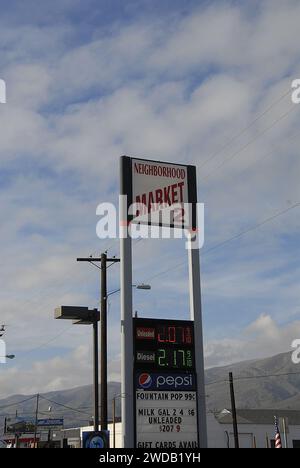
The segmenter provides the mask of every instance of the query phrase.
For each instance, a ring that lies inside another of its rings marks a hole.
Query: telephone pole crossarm
[[[88,257],[86,258],[77,258],[77,261],[80,262],[91,262],[89,263],[96,262],[100,262],[101,264],[101,258],[96,258]],[[116,263],[120,262],[120,259],[118,258],[114,258],[114,257],[112,258],[107,258],[106,261],[110,263]]]

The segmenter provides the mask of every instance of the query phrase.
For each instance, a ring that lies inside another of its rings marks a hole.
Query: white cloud
[[[88,384],[92,379],[92,353],[89,345],[80,345],[67,355],[62,357],[57,357],[47,360],[40,361],[35,357],[29,368],[18,365],[14,368],[3,368],[0,379],[2,397],[16,392],[16,377],[18,381],[18,393],[27,394],[34,394],[42,390],[44,392],[60,390]],[[269,315],[261,314],[258,318],[248,325],[240,334],[239,339],[235,336],[216,340],[208,340],[205,345],[205,357],[206,367],[225,365],[235,362],[261,358],[289,351],[293,340],[300,338],[300,321],[295,321],[280,327]],[[110,381],[120,381],[120,353],[110,359],[108,371]],[[118,337],[110,334],[110,342]]]
[[[266,0],[254,13],[228,3],[194,10],[184,17],[172,16],[172,23],[163,18],[137,20],[130,25],[114,24],[109,34],[98,32],[83,44],[69,39],[76,36],[76,25],[2,27],[0,34],[4,67],[2,76],[7,80],[8,103],[0,109],[0,156],[2,167],[13,173],[1,190],[1,243],[4,247],[1,260],[1,320],[13,325],[8,335],[10,347],[20,351],[29,349],[50,339],[62,329],[52,319],[53,307],[63,302],[97,305],[98,273],[75,265],[78,254],[102,249],[109,242],[101,242],[95,237],[96,209],[98,202],[116,200],[119,170],[118,157],[124,153],[147,157],[193,163],[199,167],[199,193],[206,206],[206,249],[254,224],[300,199],[298,140],[290,137],[297,130],[298,108],[261,136],[256,137],[291,107],[290,95],[283,99],[245,132],[224,149],[223,145],[250,123],[290,88],[290,76],[297,77],[299,60],[298,31],[299,3]],[[278,351],[278,336],[284,336],[285,344],[290,339],[291,329],[271,321],[280,316],[280,309],[285,308],[285,319],[297,314],[299,270],[293,263],[296,248],[292,243],[285,246],[285,237],[298,236],[299,218],[294,211],[244,238],[238,243],[220,250],[203,262],[203,289],[206,307],[210,308],[216,299],[230,304],[243,303],[245,312],[250,300],[269,300],[266,314],[250,329],[257,335],[249,352],[254,354],[257,339],[257,355]],[[154,281],[158,291],[147,299],[137,297],[138,309],[161,313],[171,310],[185,314],[186,271],[175,271]],[[157,258],[161,260],[161,270],[182,260],[177,246],[142,242],[136,270],[138,278],[150,277],[158,271]],[[248,357],[243,340],[231,340],[230,336],[218,344],[209,339],[209,360],[215,364]],[[64,358],[49,361],[49,381],[43,377],[41,366],[36,367],[41,388],[70,385],[73,377],[64,377]],[[83,333],[79,331],[52,344],[74,349],[81,343]],[[34,374],[29,371],[22,387],[28,392]],[[237,156],[218,170],[218,165],[237,151]],[[9,369],[7,389],[12,387],[14,369]],[[219,150],[217,156],[201,169],[202,162]],[[119,327],[117,316],[113,322],[117,342]],[[230,325],[225,318],[220,325],[226,331]],[[118,283],[118,275],[111,273],[111,283]],[[208,335],[214,334],[214,326],[210,323]],[[268,320],[270,337],[265,330]],[[55,367],[59,380],[55,380]]]
[[[275,355],[284,352],[292,351],[291,345],[294,340],[300,338],[300,321],[294,321],[283,326],[279,326],[269,315],[261,314],[256,320],[239,333],[239,338],[234,337],[208,341],[205,346],[205,361],[207,367],[227,365],[235,362],[239,362],[245,360],[257,359]]]
[[[21,394],[34,394],[39,392],[42,387],[43,392],[48,392],[70,388],[87,384],[92,381],[91,354],[89,348],[85,346],[79,346],[68,356],[60,357],[56,357],[47,361],[40,361],[35,359],[29,369],[17,367],[2,370],[0,378],[2,392],[1,393],[3,397],[18,393]],[[19,383],[16,388],[16,381]]]

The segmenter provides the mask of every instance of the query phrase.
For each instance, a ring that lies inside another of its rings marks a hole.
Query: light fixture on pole
[[[94,396],[94,430],[97,431],[99,430],[99,370],[98,347],[98,323],[100,319],[100,315],[98,309],[93,309],[91,310],[86,307],[66,306],[62,306],[55,309],[55,319],[72,320],[75,325],[93,325],[93,356]]]
[[[151,285],[142,283],[140,284],[133,284],[132,287],[138,290],[151,290]],[[118,289],[114,290],[107,294],[107,297],[109,297],[121,291],[119,287]]]

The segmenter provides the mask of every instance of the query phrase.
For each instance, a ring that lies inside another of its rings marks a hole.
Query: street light
[[[55,309],[55,319],[73,320],[73,324],[78,325],[93,325],[93,363],[94,367],[93,371],[94,379],[94,430],[97,431],[99,430],[99,372],[98,349],[98,323],[100,319],[100,312],[96,309],[91,310],[85,307],[62,306]]]
[[[151,290],[151,285],[147,284],[141,283],[142,284],[132,285],[132,289],[133,288],[140,290]],[[107,294],[107,298],[108,297],[118,292],[120,292],[120,288],[117,289]]]
[[[0,356],[0,359],[8,359],[13,360],[15,357],[15,355],[6,355],[4,356]]]

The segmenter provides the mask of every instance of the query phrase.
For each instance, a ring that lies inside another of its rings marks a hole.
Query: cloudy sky
[[[292,0],[236,1],[156,0],[12,0],[8,2],[0,0],[0,76],[7,84],[7,104],[0,104],[0,163],[1,254],[0,322],[7,325],[6,340],[8,352],[17,354],[14,362],[0,366],[0,397],[16,393],[31,393],[67,388],[88,383],[91,379],[90,329],[52,320],[54,307],[61,304],[98,306],[100,272],[88,264],[76,264],[76,257],[99,253],[108,247],[110,255],[119,255],[118,241],[99,240],[96,235],[96,206],[102,202],[118,203],[119,156],[123,154],[197,165],[199,198],[205,205],[205,243],[201,255],[204,331],[207,367],[252,358],[259,358],[290,350],[292,340],[300,337],[299,206],[299,106],[291,102],[291,81],[300,77],[299,23],[300,2]],[[134,292],[134,308],[141,316],[188,318],[187,265],[183,241],[143,241],[134,243],[134,282],[150,282],[152,290]],[[119,380],[119,296],[111,296],[109,311],[110,378]],[[118,266],[109,269],[109,290],[119,287]]]

